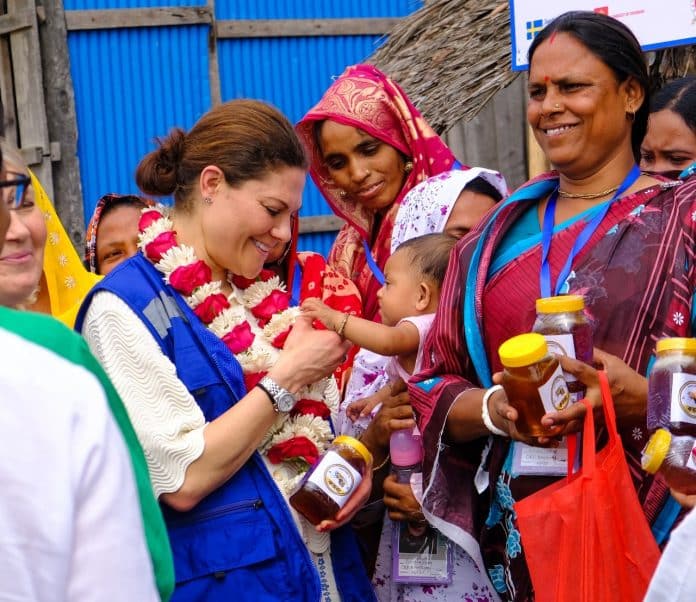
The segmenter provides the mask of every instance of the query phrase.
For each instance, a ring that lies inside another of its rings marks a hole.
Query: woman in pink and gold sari
[[[363,299],[363,318],[378,319],[377,291],[381,286],[382,271],[390,253],[392,229],[399,206],[405,196],[415,185],[431,176],[453,169],[462,167],[445,144],[426,122],[398,85],[372,65],[360,64],[348,68],[330,87],[316,106],[309,111],[296,127],[310,153],[310,174],[334,212],[345,221],[329,254],[328,262],[357,285]]]

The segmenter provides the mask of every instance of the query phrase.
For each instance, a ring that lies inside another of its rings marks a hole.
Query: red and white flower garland
[[[290,296],[279,277],[264,270],[256,280],[233,276],[228,280],[233,290],[228,297],[222,291],[222,282],[212,280],[211,268],[196,256],[192,247],[177,242],[176,232],[164,206],[143,209],[139,224],[139,248],[163,275],[166,282],[181,294],[193,311],[215,335],[221,339],[235,356],[242,368],[247,388],[251,389],[275,363],[296,318],[299,314],[299,308],[289,306]],[[335,381],[332,376],[304,388],[298,394],[299,401],[290,415],[280,415],[266,434],[258,449],[274,467],[270,472],[285,495],[290,494],[309,467],[326,449],[333,436],[328,420],[331,414],[338,410],[339,394]]]

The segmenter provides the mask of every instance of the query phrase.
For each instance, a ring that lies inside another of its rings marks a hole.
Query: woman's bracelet
[[[496,426],[492,421],[489,414],[488,403],[490,398],[494,393],[503,389],[502,385],[494,385],[486,390],[483,396],[481,414],[483,423],[492,434],[505,437],[509,437],[509,434]]]
[[[384,467],[390,460],[390,453],[388,453],[384,460],[377,466],[372,468],[373,473],[377,472],[378,471]]]
[[[336,332],[339,336],[339,337],[343,338],[343,334],[349,317],[350,317],[350,313],[345,313],[343,319],[340,324],[338,328],[337,327]]]

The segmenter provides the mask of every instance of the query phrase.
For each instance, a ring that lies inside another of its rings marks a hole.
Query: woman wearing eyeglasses
[[[85,275],[98,279],[84,269],[40,183],[27,168],[18,152],[0,138],[4,170],[0,177],[0,197],[9,222],[0,257],[0,306],[28,309],[55,316],[59,311],[64,316],[74,316],[68,320],[71,327],[77,309],[70,310],[86,293],[93,284]],[[121,400],[111,388],[109,395],[110,407],[126,441],[136,477],[143,525],[158,589],[163,600],[168,598],[173,588],[173,564],[162,516],[151,489],[147,467],[140,447]],[[13,319],[13,331],[41,345],[52,348],[64,333],[52,327],[41,327]]]
[[[35,196],[27,170],[19,154],[4,143],[3,152],[6,164],[6,178],[0,186],[3,201],[10,210],[10,223],[0,257],[0,289],[3,295],[3,303],[13,307],[32,305],[37,301],[37,288],[42,276],[44,249],[47,238],[46,225],[41,211],[35,202]],[[36,306],[36,311],[42,311],[42,307]],[[50,313],[50,308],[42,313]]]

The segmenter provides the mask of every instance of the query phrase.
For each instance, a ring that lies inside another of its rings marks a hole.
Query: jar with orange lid
[[[656,348],[656,358],[648,379],[649,388],[647,414],[647,425],[649,430],[665,428],[675,435],[687,435],[696,437],[696,338],[665,338],[657,341]]]
[[[292,507],[315,526],[325,519],[333,519],[357,489],[365,475],[371,470],[373,460],[372,455],[365,445],[355,438],[343,435],[335,438],[326,452],[304,477],[297,491],[290,496],[289,501]]]
[[[652,474],[659,472],[671,488],[688,495],[696,494],[696,460],[694,456],[696,443],[695,437],[673,435],[668,430],[660,428],[653,433],[643,451],[641,461],[643,469]]]
[[[542,334],[546,340],[549,351],[556,355],[564,355],[591,364],[593,356],[593,331],[584,311],[585,307],[584,298],[579,295],[560,295],[536,300],[536,319],[532,330],[537,333]],[[571,374],[563,372],[571,395],[571,402],[579,401],[585,394],[585,386]]]
[[[563,410],[570,402],[570,393],[558,361],[554,355],[550,354],[544,337],[536,332],[516,336],[504,342],[499,348],[500,359],[504,367],[502,385],[505,391],[509,404],[516,409],[519,415],[516,425],[517,431],[523,435],[538,437],[553,435],[553,431],[542,425],[541,419],[545,413]]]

